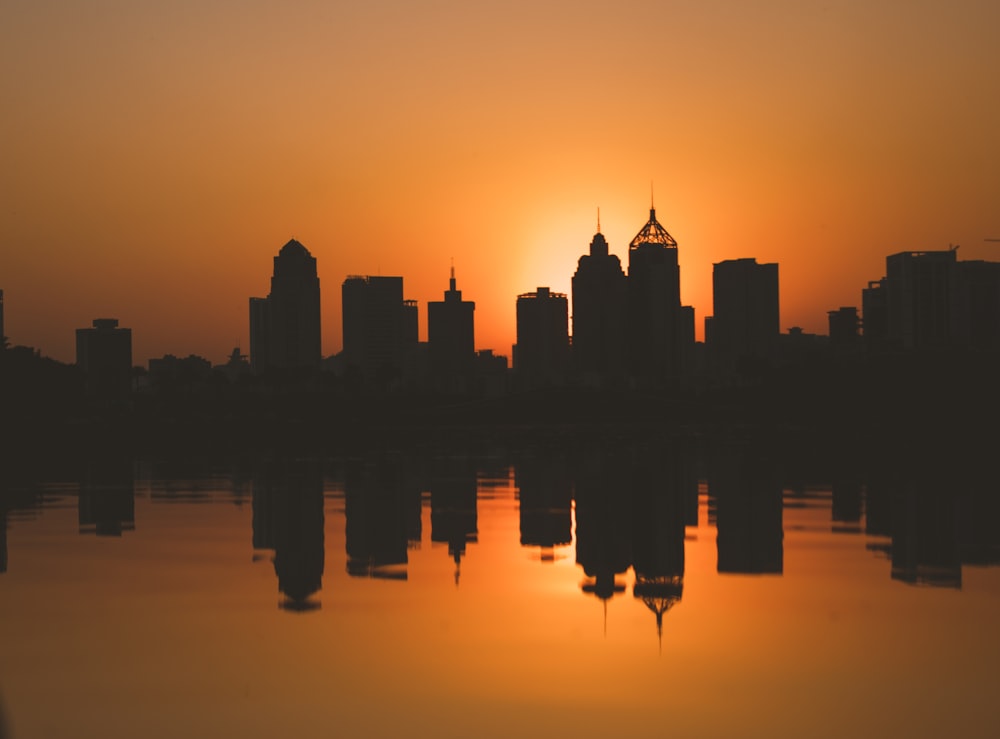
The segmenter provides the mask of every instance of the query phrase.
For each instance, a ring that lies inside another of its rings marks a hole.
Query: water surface
[[[325,458],[186,461],[92,459],[72,478],[7,481],[0,497],[0,696],[10,737],[343,736],[541,737],[550,736],[996,736],[1000,687],[998,499],[995,480],[943,472],[927,475],[835,471],[806,478],[736,446],[696,451],[681,447],[481,454],[385,451]]]

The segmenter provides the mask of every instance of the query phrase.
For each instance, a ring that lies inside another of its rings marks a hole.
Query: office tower
[[[317,274],[316,260],[302,244],[293,239],[284,245],[274,260],[271,290],[267,298],[250,298],[251,365],[258,372],[272,369],[287,370],[319,369],[321,361],[320,286]]]
[[[474,318],[475,302],[462,300],[462,291],[456,289],[456,278],[452,267],[448,290],[444,294],[444,301],[428,302],[428,347],[430,358],[431,373],[437,386],[441,389],[463,389],[473,373],[476,355],[474,341]]]
[[[677,243],[656,218],[655,208],[650,208],[649,220],[632,240],[629,247],[628,292],[629,353],[632,372],[640,384],[660,385],[684,373],[694,344],[693,309],[682,309],[680,298],[680,278]]]
[[[417,302],[403,299],[403,277],[386,276],[349,276],[342,285],[343,354],[348,371],[359,372],[368,381],[383,386],[406,379],[412,368],[418,341]]]
[[[886,257],[887,316],[888,340],[893,347],[906,350],[947,348],[951,343],[951,314],[956,266],[956,250],[943,251],[903,252]]]
[[[617,256],[609,253],[607,241],[599,229],[591,241],[589,253],[580,257],[577,269],[572,279],[572,355],[574,369],[582,383],[589,385],[604,386],[621,380],[625,374],[627,351],[626,334],[628,302],[628,283]]]
[[[967,260],[956,263],[955,294],[951,313],[953,341],[959,346],[977,350],[995,351],[1000,350],[1000,263],[980,260]]]
[[[76,329],[76,364],[84,373],[86,391],[88,395],[109,402],[119,402],[127,399],[131,390],[132,356],[132,337],[130,329],[118,328],[118,319],[103,318],[94,320],[92,328]]]
[[[870,282],[863,292],[864,343],[869,350],[884,349],[911,351],[958,349],[993,350],[1000,348],[1000,263],[979,260],[957,261],[957,247],[943,251],[902,252],[886,257],[886,277]]]
[[[536,292],[519,295],[516,304],[516,322],[517,342],[514,348],[514,372],[522,386],[561,385],[565,380],[569,362],[568,303],[566,294],[551,292],[548,287],[538,287]]]
[[[773,359],[780,333],[778,275],[777,263],[758,264],[752,257],[724,261],[713,265],[713,317],[705,333],[712,362],[717,370],[730,371],[747,361],[766,362]]]

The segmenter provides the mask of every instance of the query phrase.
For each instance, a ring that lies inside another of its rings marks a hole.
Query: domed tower
[[[627,282],[618,257],[609,253],[608,243],[600,230],[599,217],[597,230],[590,244],[590,252],[580,257],[577,269],[572,279],[572,353],[574,369],[579,379],[586,384],[605,386],[620,381],[624,375],[627,354],[625,337],[627,306]]]
[[[302,244],[293,239],[284,245],[275,259],[270,293],[266,299],[250,298],[251,338],[251,362],[255,371],[270,369],[319,369],[321,360],[320,288],[316,260]]]

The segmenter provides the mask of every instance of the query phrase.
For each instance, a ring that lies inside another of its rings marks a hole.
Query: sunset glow
[[[476,346],[510,354],[517,295],[543,285],[569,294],[571,277],[598,224],[625,267],[628,243],[646,220],[652,182],[658,216],[679,244],[682,302],[695,307],[697,336],[712,308],[712,263],[741,256],[780,264],[781,325],[825,334],[828,309],[860,305],[861,288],[884,275],[886,254],[961,246],[961,259],[1000,259],[1000,227],[1000,65],[1000,4],[978,0],[908,3],[847,1],[824,5],[778,0],[766,2],[526,2],[334,4],[301,0],[278,8],[265,3],[26,2],[12,0],[0,15],[0,82],[4,103],[0,189],[0,279],[9,341],[72,362],[74,330],[109,315],[133,330],[135,364],[166,353],[200,355],[219,363],[235,345],[248,346],[247,298],[266,293],[273,255],[293,237],[317,258],[322,293],[323,355],[341,350],[340,285],[349,274],[403,275],[406,297],[419,301],[421,339],[426,339],[426,302],[441,299],[453,259],[464,299],[476,301]]]

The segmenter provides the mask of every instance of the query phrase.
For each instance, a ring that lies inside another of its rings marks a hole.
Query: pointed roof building
[[[630,250],[636,249],[645,244],[656,244],[668,248],[677,249],[677,243],[665,228],[656,220],[655,207],[651,206],[650,211],[649,220],[635,236],[630,243]]]

